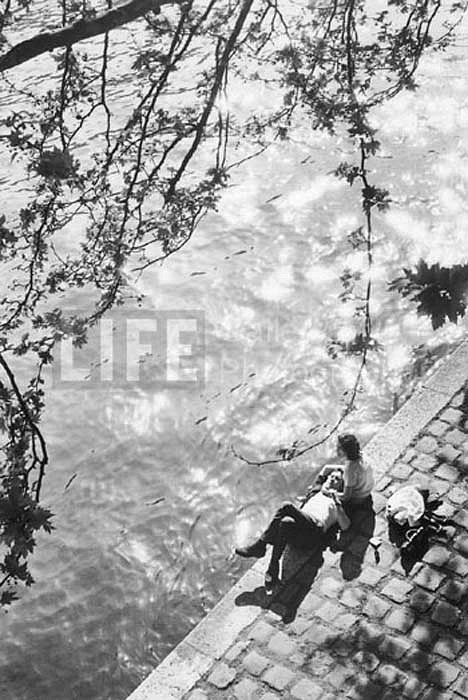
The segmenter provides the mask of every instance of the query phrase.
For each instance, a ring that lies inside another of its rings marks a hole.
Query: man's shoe
[[[261,558],[265,555],[266,551],[266,543],[259,540],[248,546],[244,547],[236,548],[235,551],[239,556],[247,558]]]

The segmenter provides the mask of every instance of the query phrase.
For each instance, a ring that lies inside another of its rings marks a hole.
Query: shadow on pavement
[[[443,687],[446,683],[442,670],[434,662],[432,643],[424,646],[405,644],[406,640],[398,639],[382,625],[371,624],[364,617],[349,634],[331,633],[325,641],[321,640],[320,648],[311,649],[302,668],[306,672],[313,672],[317,665],[326,653],[329,658],[327,662],[333,664],[333,672],[326,677],[328,681],[354,700],[394,699],[406,697],[420,697],[421,693],[429,688],[430,695],[424,696],[432,700],[448,698]],[[453,653],[456,653],[456,641],[447,637],[447,654],[453,642]]]
[[[328,544],[316,547],[312,550],[301,550],[287,546],[283,559],[281,583],[275,588],[272,594],[268,594],[263,586],[257,588],[252,591],[245,591],[236,598],[235,604],[239,606],[250,605],[256,605],[266,609],[269,609],[278,614],[285,623],[291,622],[295,619],[298,608],[309,591],[323,564],[324,560],[323,553]]]
[[[281,581],[272,594],[268,594],[263,586],[240,594],[235,601],[237,606],[254,605],[271,610],[279,615],[284,623],[289,623],[293,621],[302,602],[310,590],[324,563],[324,553],[328,548],[333,552],[341,551],[340,568],[344,579],[349,581],[360,575],[364,558],[374,531],[376,517],[370,500],[365,506],[353,508],[348,514],[351,520],[351,525],[348,531],[337,536],[336,530],[330,532],[322,542],[316,543],[313,549],[304,550],[288,546],[283,557]]]
[[[363,505],[352,507],[347,509],[347,513],[351,521],[351,526],[347,531],[342,533],[335,545],[334,551],[342,550],[342,555],[340,561],[340,567],[344,580],[349,581],[358,578],[361,573],[365,556],[375,529],[376,517],[371,498]]]

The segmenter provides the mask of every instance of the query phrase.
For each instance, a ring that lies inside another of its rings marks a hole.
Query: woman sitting
[[[369,501],[374,484],[373,474],[370,466],[363,460],[359,443],[356,437],[352,434],[347,433],[339,436],[337,440],[337,456],[345,460],[343,464],[332,464],[324,466],[317,476],[316,484],[322,484],[330,473],[338,468],[342,470],[344,486],[342,491],[338,494],[346,508],[351,510],[354,505],[362,505]],[[312,490],[317,487],[312,486]]]

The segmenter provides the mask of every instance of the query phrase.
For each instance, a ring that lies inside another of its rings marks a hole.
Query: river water
[[[333,424],[353,383],[359,360],[350,356],[333,359],[325,348],[330,336],[349,341],[355,330],[354,305],[340,302],[342,268],[364,269],[364,259],[349,248],[345,234],[361,223],[358,193],[329,174],[340,160],[352,158],[349,142],[298,128],[292,143],[277,145],[237,170],[217,212],[204,220],[190,244],[163,264],[129,280],[145,296],[144,310],[156,312],[194,312],[205,317],[204,384],[157,387],[140,383],[136,389],[50,387],[44,429],[49,442],[51,461],[44,489],[44,501],[56,513],[54,534],[42,537],[31,565],[37,582],[2,618],[0,645],[0,698],[7,700],[122,700],[237,580],[245,565],[232,557],[233,546],[255,534],[278,501],[294,496],[309,483],[318,464],[333,453],[331,442],[295,462],[282,466],[252,467],[237,459],[231,448],[257,460],[274,456],[274,448],[305,437],[312,426]],[[422,256],[429,262],[468,262],[468,208],[468,37],[461,27],[455,46],[446,53],[426,58],[421,67],[418,91],[400,95],[372,115],[383,147],[374,162],[373,180],[390,190],[393,206],[376,221],[373,312],[374,333],[383,347],[370,355],[362,393],[345,427],[358,433],[364,442],[391,416],[404,372],[411,372],[418,348],[424,344],[436,355],[465,332],[464,326],[447,326],[434,333],[427,319],[418,318],[412,305],[387,291],[386,284]],[[255,99],[240,94],[232,100]]]

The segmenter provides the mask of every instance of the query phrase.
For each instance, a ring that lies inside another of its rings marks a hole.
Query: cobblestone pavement
[[[339,697],[367,700],[378,699],[457,700],[468,697],[468,599],[466,594],[468,583],[468,513],[465,509],[468,499],[468,422],[460,409],[462,397],[460,392],[426,427],[393,465],[391,472],[377,482],[373,500],[375,515],[358,511],[353,517],[352,531],[340,546],[306,557],[291,553],[283,571],[284,585],[271,597],[266,596],[263,588],[242,592],[236,599],[237,606],[254,605],[262,608],[260,616],[238,635],[231,647],[208,671],[191,691],[183,696],[185,700],[275,700],[279,698],[305,700],[332,700]],[[453,518],[454,525],[446,528],[446,536],[434,538],[424,558],[405,573],[398,550],[389,543],[384,510],[387,499],[400,485],[414,483],[430,488],[431,494],[442,497],[444,513]],[[378,550],[380,562],[368,540],[372,535],[380,537],[384,542]]]

